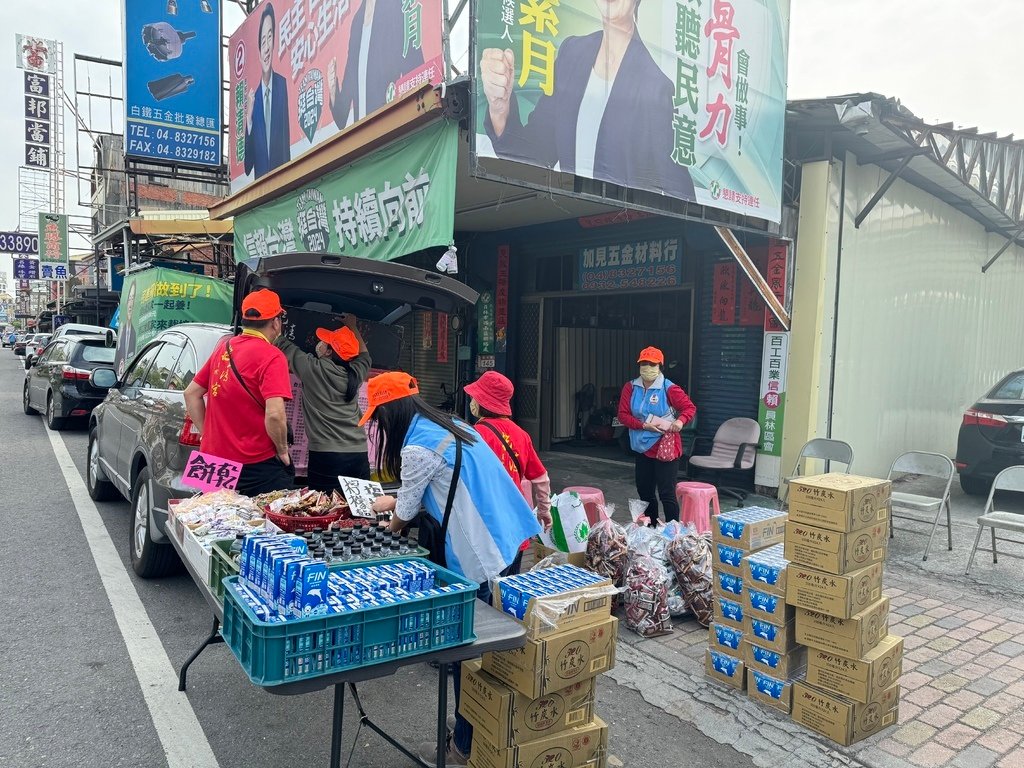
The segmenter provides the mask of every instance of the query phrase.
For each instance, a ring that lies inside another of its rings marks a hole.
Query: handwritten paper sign
[[[347,501],[352,516],[358,518],[377,519],[372,509],[373,502],[379,497],[384,495],[383,487],[378,482],[340,476],[338,478],[342,494]]]
[[[187,461],[182,479],[183,484],[197,489],[204,493],[236,488],[243,464],[194,450]]]

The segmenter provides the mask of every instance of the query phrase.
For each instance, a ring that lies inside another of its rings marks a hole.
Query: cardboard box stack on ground
[[[792,482],[783,554],[789,565],[786,577],[786,601],[795,612],[795,641],[805,649],[806,673],[790,688],[793,721],[847,746],[898,722],[899,678],[902,670],[903,640],[888,633],[889,600],[882,593],[883,568],[887,551],[891,488],[888,481],[835,473],[797,479]]]
[[[749,639],[751,635],[750,618],[754,614],[768,621],[776,620],[775,609],[781,614],[789,613],[784,592],[766,598],[756,597],[752,609],[750,601],[750,586],[778,589],[773,585],[753,581],[744,560],[752,554],[780,549],[785,529],[786,515],[782,511],[756,507],[724,511],[714,517],[712,525],[714,616],[709,631],[709,646],[706,656],[706,672],[708,676],[732,687],[744,690],[748,677],[747,668],[771,669],[779,665],[786,666],[799,661],[789,657],[786,638],[771,632],[772,638],[763,651],[751,655]]]
[[[527,643],[521,650],[485,654],[482,661],[463,663],[460,712],[475,729],[469,765],[475,768],[513,768],[537,765],[563,765],[569,768],[603,768],[607,765],[608,727],[595,713],[596,677],[614,667],[618,622],[611,614],[610,581],[547,597],[531,598],[522,621],[527,630]],[[500,583],[494,594],[494,606],[502,609]]]

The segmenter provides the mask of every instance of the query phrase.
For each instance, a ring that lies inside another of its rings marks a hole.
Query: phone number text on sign
[[[681,284],[682,264],[678,237],[669,239],[645,241],[580,249],[579,269],[581,290],[595,291],[600,290],[658,288],[674,287]]]

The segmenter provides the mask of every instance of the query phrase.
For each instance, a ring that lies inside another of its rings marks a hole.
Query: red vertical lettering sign
[[[766,305],[752,281],[744,275],[740,277],[739,298],[739,326],[754,326],[761,327],[764,321],[764,313]],[[748,252],[755,266],[761,274],[765,274],[767,254],[767,248],[748,248]]]
[[[433,349],[433,313],[429,312],[423,312],[420,317],[422,322],[421,333],[421,348],[424,352]]]
[[[437,317],[437,363],[448,363],[449,357],[449,322],[447,314],[438,312]]]
[[[788,243],[776,240],[770,240],[768,251],[766,275],[769,287],[781,304],[785,305],[788,255]],[[764,328],[766,332],[778,333],[785,330],[777,320],[770,309],[766,307],[764,314]]]
[[[495,292],[495,353],[506,353],[507,339],[510,251],[509,246],[505,244],[498,247],[498,251]]]
[[[719,263],[714,266],[712,301],[712,325],[734,325],[736,316],[736,277],[737,265],[732,261]]]

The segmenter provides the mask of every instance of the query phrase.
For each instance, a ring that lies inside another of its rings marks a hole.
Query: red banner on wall
[[[781,304],[785,307],[788,257],[788,244],[777,240],[771,240],[768,249],[766,275],[769,287]],[[766,332],[780,333],[785,330],[777,320],[769,309],[765,307],[764,318],[764,328]]]
[[[510,256],[510,247],[506,244],[498,247],[495,294],[495,353],[502,353],[506,352],[507,338]]]
[[[732,261],[719,263],[714,266],[712,301],[712,325],[734,325],[736,321],[736,308],[737,298],[736,283],[737,265]]]
[[[449,325],[448,314],[438,312],[437,317],[437,363],[447,363],[449,359]]]

